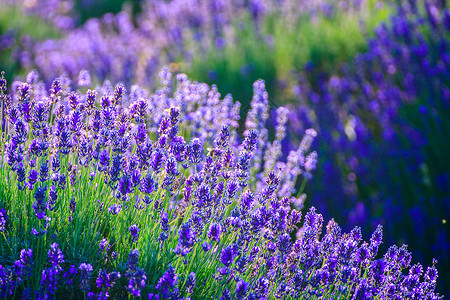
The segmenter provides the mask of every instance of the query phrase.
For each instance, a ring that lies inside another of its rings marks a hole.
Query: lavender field
[[[0,229],[0,299],[441,299],[450,295],[450,5],[444,0],[65,0],[0,0],[0,98],[1,102]]]

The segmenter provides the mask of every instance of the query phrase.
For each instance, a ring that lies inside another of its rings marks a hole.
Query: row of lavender
[[[120,83],[114,88],[108,82],[94,90],[85,90],[88,82],[81,80],[77,90],[69,80],[55,80],[47,93],[35,72],[28,74],[26,82],[17,82],[6,94],[6,80],[0,80],[2,103],[2,163],[0,171],[1,201],[0,223],[1,239],[0,292],[3,297],[47,299],[65,297],[97,299],[135,297],[154,299],[213,299],[324,298],[343,299],[398,298],[439,299],[435,293],[437,274],[435,265],[424,270],[420,264],[412,264],[412,257],[406,246],[392,246],[382,257],[377,253],[382,241],[382,226],[377,228],[368,242],[364,243],[359,226],[344,234],[334,219],[329,221],[323,234],[323,217],[312,207],[301,222],[302,212],[290,208],[290,203],[297,205],[306,197],[299,191],[299,198],[291,197],[299,174],[306,181],[316,167],[317,153],[308,151],[317,133],[309,128],[298,148],[290,152],[286,162],[280,161],[280,148],[286,134],[287,109],[277,109],[276,139],[270,142],[265,124],[268,117],[269,103],[263,80],[254,83],[254,95],[243,138],[236,131],[240,105],[228,96],[222,99],[216,88],[200,83],[193,83],[183,74],[177,75],[176,89],[166,68],[159,73],[163,86],[154,95],[136,86],[128,93]]]
[[[307,186],[310,205],[315,205],[328,217],[335,217],[348,230],[355,225],[361,225],[365,234],[380,222],[384,224],[389,243],[395,243],[400,239],[409,244],[417,258],[424,262],[430,262],[432,257],[437,257],[443,270],[448,269],[449,231],[445,221],[449,213],[448,198],[449,167],[445,155],[449,129],[447,114],[448,88],[448,13],[439,1],[428,1],[425,7],[419,5],[418,11],[414,9],[414,1],[404,1],[403,8],[389,24],[378,29],[376,38],[371,42],[368,53],[359,57],[338,76],[310,79],[316,75],[314,68],[293,78],[299,83],[294,90],[302,104],[295,115],[289,115],[290,130],[289,137],[293,138],[293,133],[301,133],[308,127],[318,128],[321,138],[319,144],[322,160],[316,179]],[[79,43],[53,41],[44,42],[49,48],[36,47],[36,54],[24,52],[24,62],[41,62],[41,68],[48,80],[63,70],[68,72],[73,79],[85,63],[95,78],[113,77],[130,83],[132,78],[140,82],[150,79],[152,86],[160,60],[169,61],[178,55],[189,55],[184,41],[192,39],[197,41],[196,47],[208,49],[210,40],[217,41],[217,47],[229,42],[227,30],[232,16],[240,14],[236,11],[228,12],[226,6],[206,6],[199,10],[207,15],[199,17],[194,7],[164,2],[145,10],[152,15],[142,22],[142,29],[135,28],[125,12],[117,17],[107,16],[101,21],[91,21],[83,29],[72,32],[80,35],[83,49],[78,51]],[[131,59],[126,55],[137,53],[149,46],[138,42],[156,36],[165,49],[173,47],[179,51],[166,52],[154,51],[155,63],[149,64],[147,52]],[[270,6],[254,6],[263,2],[254,1],[250,7],[256,25]],[[122,45],[121,40],[132,40],[131,49],[111,46]],[[183,31],[176,20],[181,15],[186,23]],[[161,27],[151,28],[156,25],[147,20],[160,20]],[[297,125],[298,118],[306,127]],[[135,35],[146,31],[146,36]],[[169,35],[164,34],[170,26]],[[160,53],[169,53],[164,58]],[[117,53],[109,51],[117,48]],[[89,34],[97,38],[89,38]]]
[[[306,125],[317,129],[322,138],[318,147],[323,159],[318,175],[308,188],[311,200],[325,215],[334,217],[349,228],[357,224],[367,224],[366,228],[373,228],[379,223],[384,224],[387,238],[391,242],[400,239],[407,242],[415,255],[423,261],[438,258],[444,271],[450,268],[450,229],[447,223],[450,213],[450,165],[447,157],[450,134],[450,55],[450,11],[437,3],[425,2],[425,5],[404,5],[389,23],[378,28],[374,39],[370,40],[368,52],[360,55],[337,76],[321,78],[313,85],[307,78],[310,74],[300,74],[295,90],[301,104],[297,108],[296,113],[289,116],[293,130],[300,133]],[[444,274],[446,285],[450,285],[450,275]]]
[[[273,15],[286,20],[286,26],[294,26],[299,19],[306,16],[314,21],[314,17],[321,16],[332,18],[337,12],[362,13],[367,14],[368,4],[364,1],[347,0],[343,1],[326,0],[316,1],[302,1],[292,0],[286,1],[262,0],[244,1],[239,0],[228,2],[217,0],[162,1],[158,0],[142,2],[142,12],[134,17],[128,8],[116,15],[109,13],[98,19],[91,19],[81,26],[73,28],[76,21],[73,11],[74,3],[68,0],[62,1],[45,0],[32,2],[24,7],[25,12],[37,14],[50,21],[65,32],[63,39],[51,39],[36,43],[26,40],[18,47],[17,58],[20,65],[30,70],[36,68],[47,82],[65,72],[73,81],[82,69],[87,69],[101,81],[107,79],[117,82],[135,83],[155,88],[158,82],[156,74],[163,65],[175,62],[185,64],[190,62],[193,57],[203,57],[212,50],[220,51],[228,44],[233,44],[241,29],[235,25],[248,17],[253,27],[259,32],[267,17]],[[264,36],[268,44],[273,43],[273,36]],[[380,8],[385,1],[368,1],[377,3]],[[260,35],[266,35],[261,30]]]

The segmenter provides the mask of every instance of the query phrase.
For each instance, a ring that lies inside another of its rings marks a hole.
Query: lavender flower
[[[55,186],[51,186],[49,190],[48,203],[48,208],[51,212],[52,211],[56,208],[56,205],[58,197],[57,190]]]
[[[234,251],[232,247],[228,246],[222,250],[220,257],[220,261],[223,262],[221,263],[227,267],[229,267],[232,262],[234,258]]]
[[[5,92],[7,89],[7,82],[4,76],[5,72],[3,71],[1,72],[0,83],[0,90],[1,92]]]
[[[206,242],[205,242],[201,245],[202,247],[202,249],[206,252],[210,250],[211,250],[212,247],[211,244],[210,244]]]
[[[209,238],[213,241],[219,242],[220,241],[220,237],[222,230],[222,226],[219,224],[221,223],[212,223],[209,229],[208,234],[208,238]]]
[[[42,219],[46,216],[47,204],[46,199],[47,195],[47,187],[43,186],[45,187],[39,187],[37,188],[34,196],[35,200],[32,206],[38,219]]]
[[[132,225],[129,229],[129,230],[132,236],[132,241],[133,243],[137,242],[139,236],[139,232],[140,230],[136,224]]]
[[[23,268],[22,273],[23,271],[23,276],[27,277],[31,277],[33,274],[33,267],[34,263],[33,258],[33,253],[32,249],[22,249],[20,253],[20,260],[22,264]]]
[[[203,151],[203,146],[198,138],[192,140],[187,149],[187,155],[189,159],[190,162],[194,164],[198,164],[199,163],[201,158],[201,154]]]
[[[247,293],[248,285],[249,284],[242,280],[239,280],[236,285],[236,289],[235,298],[238,299],[244,299]]]
[[[39,174],[36,170],[32,169],[29,173],[28,178],[28,185],[30,190],[32,190],[34,186],[38,179],[38,174]]]
[[[195,232],[193,231],[190,223],[183,223],[179,231],[179,242],[177,247],[175,250],[176,253],[181,255],[184,256],[188,253],[196,241]]]
[[[147,174],[146,176],[141,179],[141,181],[140,190],[144,193],[149,194],[156,190],[158,186],[151,175],[152,174]]]
[[[114,204],[108,209],[111,214],[114,215],[118,214],[122,209],[122,205],[118,205]]]
[[[57,243],[53,243],[50,247],[50,249],[48,252],[48,256],[50,260],[52,267],[58,267],[63,263],[65,262],[63,253],[62,252]]]
[[[6,210],[2,208],[1,210],[0,208],[0,232],[4,232],[6,229],[6,222],[8,218]]]
[[[162,297],[166,298],[170,296],[172,293],[178,282],[178,278],[175,272],[175,269],[171,266],[169,266],[169,267],[164,274],[158,281],[158,282],[155,287],[160,293],[161,293]]]
[[[162,244],[168,237],[170,228],[168,218],[168,216],[166,212],[162,212],[161,214],[161,218],[160,222],[161,230],[162,232],[160,233],[159,240]]]
[[[89,71],[85,70],[81,70],[78,76],[78,85],[82,87],[86,86],[90,86],[91,84],[91,77]]]
[[[54,297],[55,293],[57,289],[58,281],[58,277],[60,273],[60,269],[56,268],[47,268],[42,271],[41,277],[41,281],[40,283],[42,287],[42,292],[41,290],[42,296],[40,297],[47,298]]]
[[[79,267],[80,271],[80,289],[85,293],[87,293],[90,289],[89,281],[92,273],[93,269],[92,265],[84,263],[81,263]]]
[[[196,281],[195,278],[195,273],[193,272],[191,272],[188,276],[186,284],[186,289],[187,293],[191,294],[191,292],[192,294],[195,286]]]
[[[122,276],[119,272],[112,272],[108,273],[104,270],[100,270],[99,274],[96,280],[96,284],[98,288],[100,288],[107,296],[107,294],[111,288],[115,285],[117,280]]]

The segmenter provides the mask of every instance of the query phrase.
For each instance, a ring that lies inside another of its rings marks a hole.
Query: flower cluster
[[[356,228],[345,235],[332,219],[322,237],[323,217],[312,207],[301,223],[301,212],[291,208],[291,203],[301,200],[290,196],[296,191],[304,200],[303,190],[295,191],[297,177],[301,175],[306,183],[316,166],[317,153],[309,150],[317,133],[309,128],[299,146],[283,162],[280,146],[286,134],[285,110],[280,107],[275,140],[269,140],[268,119],[268,95],[262,80],[255,82],[253,99],[243,135],[238,133],[240,104],[227,96],[222,100],[216,87],[190,81],[185,74],[177,74],[175,84],[166,68],[160,72],[162,87],[152,94],[135,85],[128,93],[120,83],[114,87],[107,81],[95,90],[85,86],[85,81],[76,89],[61,79],[54,80],[48,92],[37,79],[37,73],[31,73],[25,82],[14,82],[11,94],[3,93],[5,141],[3,145],[1,173],[11,179],[7,184],[1,181],[1,187],[13,200],[0,200],[8,218],[1,249],[13,249],[12,243],[31,243],[34,250],[23,250],[19,262],[7,268],[0,266],[0,290],[4,296],[34,293],[39,298],[52,298],[67,291],[101,299],[130,296],[158,299],[178,299],[187,295],[193,298],[253,299],[310,297],[315,298],[369,298],[375,295],[400,298],[439,299],[435,292],[437,273],[435,266],[429,267],[423,276],[420,264],[411,268],[408,276],[404,271],[411,265],[411,256],[406,247],[392,246],[383,258],[377,255],[381,240],[381,226],[376,230],[369,242],[363,242],[360,229]],[[24,282],[22,274],[36,274]]]
[[[106,78],[115,81],[133,82],[148,86],[155,86],[157,72],[163,65],[175,62],[181,58],[185,62],[190,62],[193,56],[223,49],[240,30],[235,27],[236,20],[248,19],[258,29],[268,16],[278,15],[293,24],[306,15],[313,19],[319,17],[331,18],[340,12],[359,12],[368,10],[368,5],[363,1],[339,1],[331,0],[309,1],[284,1],[266,0],[242,1],[236,0],[225,2],[208,0],[142,1],[141,13],[135,18],[127,9],[115,15],[108,13],[100,18],[90,19],[82,26],[74,28],[75,18],[71,12],[76,1],[43,0],[33,1],[28,5],[18,4],[24,7],[25,11],[35,13],[47,20],[51,20],[58,28],[70,29],[62,39],[52,39],[24,45],[19,54],[19,62],[28,69],[37,68],[47,82],[65,72],[72,81],[81,81],[84,68],[90,70],[97,79],[102,80]],[[269,46],[273,43],[273,36],[264,34],[264,39]],[[383,5],[383,1],[376,1],[379,7]],[[86,1],[85,6],[93,4]],[[242,66],[244,72],[248,66]],[[13,2],[20,2],[16,0],[7,0]]]
[[[379,223],[384,224],[386,240],[391,244],[401,235],[422,262],[436,257],[444,269],[449,267],[450,235],[447,223],[449,212],[449,161],[444,157],[449,145],[448,141],[450,124],[448,118],[450,93],[448,88],[450,69],[448,50],[450,46],[449,31],[450,11],[438,1],[404,1],[396,14],[392,16],[390,22],[376,28],[374,39],[369,40],[368,52],[359,55],[336,75],[320,79],[314,84],[314,68],[299,74],[294,90],[301,105],[296,107],[296,112],[289,115],[291,130],[300,133],[309,127],[314,127],[321,136],[319,150],[325,164],[317,169],[323,181],[312,181],[308,188],[311,201],[325,216],[340,219],[344,228],[349,229],[356,225],[368,224],[363,231],[367,234],[368,229]],[[450,277],[444,276],[448,286]]]

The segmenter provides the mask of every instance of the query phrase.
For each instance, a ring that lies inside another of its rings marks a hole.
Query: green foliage
[[[78,16],[80,23],[84,23],[86,21],[91,18],[98,18],[102,16],[107,13],[112,13],[116,14],[120,12],[124,5],[130,5],[130,7],[133,11],[133,13],[137,13],[140,9],[142,0],[98,0],[94,1],[90,0],[75,0],[75,7],[76,15]]]
[[[0,11],[0,32],[4,33],[10,30],[16,31],[18,36],[22,36],[27,35],[37,40],[41,40],[51,38],[56,38],[60,37],[60,33],[55,27],[48,23],[43,20],[37,16],[29,15],[24,14],[19,7],[9,6],[11,7],[3,7]]]
[[[194,56],[191,63],[185,66],[182,70],[195,79],[212,84],[217,84],[220,90],[232,94],[237,100],[251,99],[252,91],[248,88],[257,78],[265,78],[268,92],[282,103],[290,102],[294,100],[289,87],[293,71],[302,71],[306,63],[312,63],[319,72],[331,73],[336,71],[342,63],[348,62],[357,53],[367,50],[367,37],[371,35],[376,26],[387,19],[392,10],[386,5],[382,8],[375,9],[375,1],[370,1],[368,9],[360,14],[337,12],[332,18],[319,15],[313,17],[306,15],[298,17],[291,22],[279,14],[274,14],[267,16],[260,25],[256,24],[248,17],[238,23],[234,24],[234,31],[233,42],[226,44],[222,49],[210,45],[205,52],[200,50],[194,52]],[[244,109],[247,104],[243,103]]]

